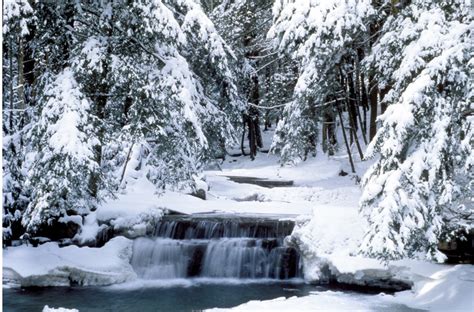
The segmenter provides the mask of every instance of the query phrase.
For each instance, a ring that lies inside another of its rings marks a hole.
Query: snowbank
[[[420,270],[413,290],[401,292],[391,295],[382,294],[376,295],[369,295],[353,293],[328,291],[324,292],[313,292],[304,297],[279,298],[265,301],[252,301],[230,309],[213,309],[208,311],[296,311],[352,311],[402,311],[409,307],[415,309],[422,309],[432,311],[440,311],[461,312],[472,311],[474,306],[474,269],[472,265],[458,265],[454,266],[444,265],[435,265],[424,262],[408,261],[404,265],[411,265],[410,270]],[[434,273],[428,276],[423,274]]]
[[[416,308],[425,309],[432,311],[474,311],[474,266],[470,265],[436,265],[419,262],[411,266],[411,271],[416,274],[418,280],[412,290],[397,293],[393,296],[387,298],[393,302],[402,303]]]
[[[210,180],[216,184],[211,183],[211,189],[207,201],[190,195],[171,191],[166,191],[160,195],[155,194],[155,188],[149,181],[144,178],[137,180],[134,185],[127,189],[126,194],[121,194],[115,199],[109,201],[97,209],[97,219],[101,222],[106,222],[115,219],[115,223],[125,224],[138,218],[140,216],[157,214],[153,211],[164,210],[171,210],[186,214],[215,212],[224,213],[246,213],[287,214],[295,215],[300,214],[309,214],[312,210],[312,204],[308,201],[291,202],[286,200],[248,201],[236,201],[234,197],[250,195],[257,193],[262,193],[269,190],[255,186],[250,186],[250,190],[246,184],[240,184],[229,181],[226,177],[210,176]],[[234,195],[228,195],[234,190]]]
[[[132,241],[123,237],[117,237],[110,240],[103,248],[95,248],[71,246],[61,248],[55,243],[48,243],[35,247],[25,245],[4,249],[3,254],[3,266],[4,280],[23,286],[59,286],[82,285],[108,285],[136,279],[136,275],[129,263],[132,255]]]
[[[295,297],[287,298],[281,297],[276,299],[264,301],[252,301],[230,309],[212,309],[206,311],[253,311],[257,312],[264,311],[392,311],[397,310],[399,304],[386,301],[382,297],[341,292],[327,291],[323,292],[313,292],[309,295],[304,297]]]

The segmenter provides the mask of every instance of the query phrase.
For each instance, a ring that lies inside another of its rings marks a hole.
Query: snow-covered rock
[[[123,237],[115,237],[101,248],[97,248],[70,246],[60,248],[57,243],[50,242],[37,247],[33,247],[24,245],[5,249],[3,255],[3,264],[4,280],[23,286],[44,286],[97,285],[108,285],[125,282],[136,279],[136,275],[130,264],[132,253],[132,241]]]

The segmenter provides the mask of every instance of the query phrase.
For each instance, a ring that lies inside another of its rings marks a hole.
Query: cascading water
[[[236,219],[199,216],[199,218],[179,217],[169,217],[159,222],[154,233],[154,237],[135,239],[133,250],[132,264],[138,276],[144,279],[166,279],[195,277],[218,278],[241,278],[256,279],[260,278],[281,279],[287,279],[301,276],[301,264],[299,256],[295,249],[284,245],[284,237],[290,234],[294,226],[293,221],[284,221],[254,218],[240,218]]]

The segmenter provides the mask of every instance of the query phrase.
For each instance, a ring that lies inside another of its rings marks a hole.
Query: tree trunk
[[[390,85],[387,85],[380,89],[380,99],[381,109],[381,113],[382,115],[385,111],[387,107],[387,103],[384,100],[385,97],[389,91],[390,91],[391,87]]]
[[[355,173],[355,168],[351,153],[349,143],[347,139],[347,138],[344,126],[341,110],[336,102],[338,114],[341,125],[341,127],[345,144],[349,159],[349,160],[351,167],[352,172]]]
[[[240,147],[241,147],[242,156],[246,156],[244,146],[247,123],[248,116],[245,113],[243,116],[242,135],[241,139],[241,143]]]
[[[369,89],[370,111],[370,140],[372,140],[376,134],[377,130],[376,120],[377,118],[378,94],[378,82],[375,77],[375,73],[373,67],[369,74]],[[381,26],[376,23],[378,22],[373,22],[369,27],[369,34],[370,38],[369,43],[371,48],[374,45],[378,37],[378,32]],[[377,7],[381,5],[377,1],[373,1],[374,6]]]
[[[10,34],[9,39],[9,70],[10,78],[9,76],[10,82],[9,86],[10,96],[10,104],[9,121],[9,125],[8,134],[13,133],[13,120],[14,100],[14,89],[13,84],[14,78],[13,80],[14,75],[13,64],[13,40]]]
[[[253,161],[257,153],[258,148],[263,146],[263,142],[259,122],[259,112],[257,108],[251,106],[248,111],[248,116],[247,121],[249,133],[248,138],[249,138],[249,142],[250,156]],[[249,102],[255,105],[259,105],[259,85],[258,78],[255,74],[252,78],[253,85],[249,97]]]
[[[369,88],[370,110],[370,139],[371,141],[374,137],[377,131],[376,118],[377,120],[377,109],[378,101],[377,103],[378,91],[378,87],[377,83],[373,74],[369,74]]]
[[[324,117],[324,121],[322,129],[322,141],[323,151],[329,155],[329,156],[333,156],[335,151],[334,150],[336,142],[334,126],[335,121],[332,115],[328,113],[325,113]]]

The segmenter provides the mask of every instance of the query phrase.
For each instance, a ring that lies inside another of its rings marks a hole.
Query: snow
[[[21,286],[68,286],[72,284],[87,285],[107,285],[135,279],[136,275],[129,262],[132,255],[132,241],[123,237],[117,237],[110,240],[103,248],[95,248],[71,246],[60,248],[57,243],[50,242],[36,247],[24,245],[4,249],[3,256],[3,267],[4,277]],[[31,264],[34,258],[34,265]]]
[[[156,193],[156,187],[143,176],[138,176],[136,180],[130,180],[124,193],[118,195],[116,199],[109,200],[97,210],[97,220],[104,221],[120,218],[135,218],[141,214],[147,214],[154,210],[166,209],[187,214],[212,212],[227,213],[286,215],[290,216],[303,215],[312,215],[315,205],[324,205],[332,203],[336,206],[346,206],[351,203],[356,204],[360,195],[360,191],[354,180],[350,176],[342,177],[338,175],[341,170],[349,171],[346,157],[336,157],[329,159],[325,156],[320,156],[313,158],[294,167],[281,167],[275,155],[260,153],[253,162],[246,157],[228,157],[220,166],[222,170],[210,170],[204,171],[203,180],[197,182],[200,187],[207,191],[207,201],[187,194],[167,190],[160,194]],[[266,188],[257,185],[237,183],[229,180],[228,176],[238,176],[264,178],[280,181],[292,180],[295,186],[289,187]],[[264,146],[269,147],[273,131],[263,132]]]
[[[474,307],[474,267],[471,265],[441,265],[429,264],[421,261],[411,267],[413,271],[419,274],[420,280],[414,286],[412,290],[397,293],[392,297],[388,297],[391,301],[405,304],[416,308],[425,309],[432,311],[472,311]]]
[[[86,132],[82,132],[78,129],[87,121],[84,115],[90,108],[90,104],[80,91],[72,70],[69,67],[59,74],[54,82],[54,88],[50,90],[48,94],[50,97],[43,112],[44,117],[50,115],[58,119],[47,129],[50,133],[49,144],[52,150],[56,153],[62,153],[69,154],[79,159],[90,158],[93,156],[90,146],[98,143],[95,139],[88,138]]]
[[[229,310],[236,311],[295,311],[296,308],[299,311],[376,311],[387,310],[388,304],[381,299],[373,296],[352,294],[330,291],[324,292],[312,292],[309,296],[301,297],[296,297],[286,298],[282,297],[271,300],[263,301],[251,301],[234,308],[228,309],[212,309],[207,311],[225,311]]]
[[[418,275],[418,280],[412,290],[397,293],[393,296],[382,293],[378,295],[368,295],[335,291],[313,292],[304,297],[279,298],[265,301],[252,301],[230,309],[212,309],[208,311],[294,311],[297,306],[299,311],[406,311],[407,307],[432,311],[448,311],[457,312],[472,311],[474,307],[474,268],[470,265],[442,265],[430,264],[420,261],[410,261],[405,265],[411,265],[411,269],[416,270]]]
[[[77,240],[82,244],[91,241],[95,240],[100,229],[97,220],[96,212],[91,212],[90,214],[84,217],[84,223],[81,228],[81,232],[80,233],[76,235]]]
[[[363,237],[365,221],[358,212],[357,202],[361,195],[360,187],[352,175],[338,176],[341,170],[348,171],[347,158],[342,154],[329,158],[319,156],[292,167],[280,167],[277,157],[272,155],[258,154],[254,162],[244,157],[228,157],[220,166],[222,170],[206,170],[199,184],[207,193],[208,200],[202,200],[191,195],[168,191],[158,195],[153,184],[141,177],[128,183],[124,192],[101,206],[86,218],[82,236],[87,237],[98,231],[98,222],[110,221],[117,228],[128,228],[142,235],[149,222],[160,218],[166,209],[187,213],[200,213],[214,211],[225,213],[270,214],[295,219],[297,226],[288,242],[300,247],[305,263],[305,279],[309,282],[316,282],[324,279],[324,274],[329,274],[341,282],[360,284],[370,281],[389,279],[402,281],[413,285],[413,289],[390,295],[363,295],[337,291],[315,292],[305,297],[280,298],[267,301],[253,301],[234,308],[238,311],[259,311],[264,310],[292,311],[296,305],[302,311],[318,310],[330,311],[347,309],[370,310],[396,309],[408,306],[415,308],[444,311],[448,309],[471,310],[474,285],[474,268],[469,265],[445,265],[416,260],[405,260],[385,263],[359,255],[358,249]],[[75,246],[60,248],[54,243],[47,243],[37,248],[26,246],[9,248],[4,251],[4,271],[7,277],[24,285],[69,285],[71,277],[83,285],[123,283],[112,288],[133,289],[148,287],[161,287],[184,286],[194,282],[190,280],[156,281],[139,281],[129,264],[131,241],[118,236],[101,248],[79,248]],[[294,181],[293,187],[266,188],[251,184],[241,184],[230,181],[226,176],[247,176]],[[372,163],[367,161],[355,163],[360,174]],[[29,265],[32,258],[41,260],[36,266]],[[270,132],[265,134],[265,144],[269,144]],[[203,283],[224,282],[220,281],[197,281]],[[326,266],[328,273],[321,269]]]
[[[61,308],[51,308],[47,305],[43,308],[42,312],[79,312],[79,310],[75,309],[70,309],[59,307]]]

